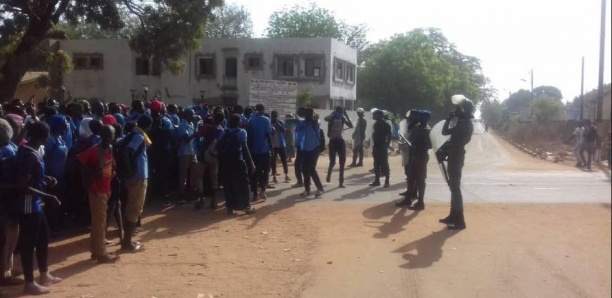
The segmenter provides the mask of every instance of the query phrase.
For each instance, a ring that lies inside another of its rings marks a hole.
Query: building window
[[[248,58],[248,68],[255,69],[257,69],[261,68],[261,61],[260,57],[252,57]]]
[[[103,55],[96,53],[77,53],[73,55],[74,67],[77,70],[103,70]]]
[[[154,76],[161,76],[162,69],[161,62],[161,61],[157,59],[153,59],[152,64],[152,70],[151,74]]]
[[[74,67],[76,70],[83,69],[87,69],[87,57],[85,56],[80,56],[74,55],[74,59],[73,57],[74,63]]]
[[[198,75],[204,77],[214,77],[214,57],[200,57],[202,58],[198,58]]]
[[[263,54],[259,53],[246,53],[245,56],[243,63],[246,70],[263,70]]]
[[[305,76],[308,77],[321,77],[322,73],[322,59],[318,58],[319,59],[305,59]]]
[[[229,78],[233,78],[237,77],[237,58],[231,57],[233,58],[226,58],[225,61],[225,76]]]
[[[136,58],[136,69],[135,67],[136,75],[142,76],[145,75],[150,75],[149,59],[140,58]]]
[[[344,65],[343,61],[336,59],[335,62],[335,76],[334,74],[335,79],[340,80],[344,80],[344,74],[343,76],[344,70]]]
[[[292,58],[278,58],[277,61],[277,76],[282,77],[293,77],[294,75],[294,59]]]
[[[346,82],[350,83],[354,83],[355,81],[355,65],[349,64],[347,62],[346,73]]]

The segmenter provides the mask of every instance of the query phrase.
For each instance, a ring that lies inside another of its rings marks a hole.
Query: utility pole
[[[599,67],[599,79],[598,83],[597,104],[597,123],[601,122],[602,118],[603,110],[603,91],[604,69],[604,60],[605,42],[606,8],[606,0],[601,0],[601,13],[600,36],[600,44]]]
[[[531,100],[533,103],[534,99],[534,76],[533,69],[531,69]],[[603,0],[605,1],[607,0]]]
[[[581,83],[581,87],[580,106],[580,120],[582,124],[583,119],[584,111],[583,113],[584,105],[584,55],[582,58]]]

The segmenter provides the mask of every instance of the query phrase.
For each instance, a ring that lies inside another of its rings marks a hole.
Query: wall
[[[71,73],[64,75],[64,81],[73,97],[98,97],[106,100],[128,103],[131,99],[131,89],[136,90],[136,98],[142,98],[144,84],[149,85],[149,98],[160,92],[165,101],[183,105],[189,105],[200,99],[203,90],[205,94],[205,102],[212,104],[221,104],[221,99],[225,96],[233,96],[237,98],[238,104],[247,105],[251,79],[284,79],[275,77],[275,55],[287,55],[302,59],[294,65],[295,78],[289,80],[298,80],[298,90],[309,90],[315,96],[318,106],[327,106],[330,96],[350,100],[356,99],[355,85],[346,90],[332,85],[333,55],[337,54],[344,60],[356,62],[356,51],[333,40],[335,50],[332,49],[332,38],[313,38],[304,39],[203,39],[198,49],[191,51],[185,59],[186,66],[183,73],[175,76],[165,71],[159,76],[136,76],[136,59],[139,55],[131,51],[127,40],[78,40],[60,41],[60,48],[70,53],[99,53],[103,55],[104,67],[100,70],[75,70]],[[321,79],[304,79],[304,58],[313,55],[325,57]],[[214,55],[215,73],[214,78],[203,78],[196,75],[198,70],[197,59],[202,55]],[[229,53],[237,58],[238,68],[236,80],[229,80],[224,76],[225,68],[225,56]],[[264,67],[260,70],[247,70],[245,57],[246,53],[261,53]]]
[[[329,81],[332,87],[331,90],[331,99],[338,100],[348,100],[352,101],[356,100],[357,68],[356,66],[357,62],[357,58],[356,51],[347,45],[336,40],[332,40],[332,45],[331,64],[333,69],[333,64],[335,58],[338,58],[355,66],[354,71],[354,81],[352,84],[345,81],[340,81],[334,77],[334,72],[332,69],[332,74],[330,77]],[[333,106],[338,104],[334,104],[329,108],[333,108]]]
[[[48,95],[45,89],[38,89],[36,86],[36,80],[28,82],[22,83],[18,86],[13,98],[18,99],[25,103],[32,95],[36,95],[35,102],[41,101]]]
[[[135,72],[135,56],[131,51],[127,40],[72,40],[70,41],[60,41],[60,49],[70,53],[99,53],[103,55],[103,68],[100,70],[80,70],[75,68],[72,72],[63,76],[63,80],[71,94],[75,98],[84,97],[88,98],[95,97],[104,99],[107,101],[112,101],[128,103],[131,99],[131,95],[130,88],[142,92],[144,83],[152,85],[159,84],[159,79],[155,77],[149,77],[143,78],[133,75]]]

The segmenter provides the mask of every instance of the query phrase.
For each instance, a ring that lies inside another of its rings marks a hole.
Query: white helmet
[[[457,95],[453,95],[451,98],[451,102],[455,105],[459,105],[464,101],[467,99],[464,95],[458,94]]]
[[[359,113],[365,113],[365,110],[362,108],[357,108],[356,112]]]

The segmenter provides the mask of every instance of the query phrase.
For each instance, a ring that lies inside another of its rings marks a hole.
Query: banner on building
[[[280,117],[284,117],[288,112],[294,114],[296,111],[297,87],[297,83],[289,81],[269,80],[262,80],[254,79],[251,80],[249,96],[249,105],[254,106],[257,104],[263,104],[265,107],[267,112],[269,113],[274,110],[278,112]]]

